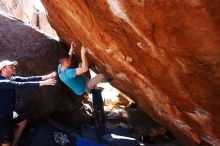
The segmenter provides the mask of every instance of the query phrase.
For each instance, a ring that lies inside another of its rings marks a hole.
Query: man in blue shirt
[[[16,146],[17,143],[24,129],[27,122],[27,120],[25,119],[13,119],[13,112],[15,109],[15,104],[16,100],[15,89],[32,88],[37,88],[42,86],[51,85],[55,85],[56,83],[55,77],[57,76],[56,72],[53,72],[50,74],[42,76],[22,77],[16,76],[16,68],[17,62],[15,61],[3,60],[5,61],[0,62],[0,142],[1,146]],[[14,137],[13,134],[13,127],[15,126]]]
[[[94,114],[96,121],[96,132],[98,137],[99,137],[105,134],[105,121],[103,104],[103,100],[101,95],[101,91],[93,88],[99,83],[106,80],[105,76],[103,74],[99,74],[95,76],[95,77],[91,79],[87,79],[84,74],[89,71],[88,63],[87,61],[86,54],[89,50],[85,48],[82,45],[81,50],[81,58],[82,62],[81,66],[77,67],[78,68],[73,68],[72,56],[74,47],[74,43],[71,43],[71,47],[69,52],[70,53],[65,55],[60,59],[60,63],[58,66],[58,74],[61,81],[65,83],[73,92],[79,96],[83,96],[84,94],[84,100],[87,95],[91,90],[91,92],[93,96],[92,101],[93,99]]]
[[[61,80],[63,82],[75,93],[80,96],[82,96],[86,93],[88,93],[99,83],[105,80],[105,76],[103,74],[99,74],[97,75],[93,78],[89,80],[87,80],[83,74],[89,71],[87,58],[86,57],[86,52],[89,50],[82,46],[81,49],[81,54],[82,64],[80,67],[76,68],[72,68],[73,63],[72,60],[72,54],[74,47],[72,42],[70,50],[69,55],[65,55],[60,59],[60,63],[58,66],[58,73],[59,77]]]

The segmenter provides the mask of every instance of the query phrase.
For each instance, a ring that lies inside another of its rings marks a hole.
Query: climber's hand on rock
[[[86,51],[87,53],[87,48],[86,48],[82,46],[81,49],[81,55],[85,55]]]
[[[71,42],[71,48],[76,48],[76,44],[73,42]]]
[[[76,48],[76,44],[73,42],[71,42],[71,46],[68,54],[69,55],[71,56],[74,52],[74,48]]]

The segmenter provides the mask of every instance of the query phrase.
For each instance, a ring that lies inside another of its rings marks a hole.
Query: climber
[[[72,56],[74,51],[72,50],[77,46],[72,43],[71,44],[71,48],[70,46],[69,54],[63,55],[60,60],[59,59],[60,63],[58,66],[58,74],[61,81],[65,83],[76,95],[83,97],[87,97],[91,90],[91,92],[93,96],[92,101],[93,99],[93,104],[95,117],[98,129],[103,129],[100,131],[105,131],[105,122],[104,115],[103,100],[101,94],[101,90],[103,89],[97,88],[97,86],[96,85],[101,82],[106,81],[106,79],[104,75],[103,74],[99,74],[95,76],[95,77],[91,79],[87,79],[84,74],[89,71],[88,64],[86,56],[86,52],[89,51],[87,48],[81,47],[81,56],[82,62],[80,66],[76,68],[71,67],[73,66]]]
[[[72,60],[72,56],[74,48],[74,44],[72,43],[71,42],[71,47],[69,51],[69,54],[65,54],[59,59],[60,63],[58,66],[58,74],[61,81],[65,83],[73,92],[79,96],[83,96],[84,94],[88,93],[99,83],[106,80],[104,75],[103,74],[99,74],[97,75],[93,78],[88,80],[83,74],[84,74],[89,71],[88,62],[87,63],[86,53],[88,50],[87,48],[81,47],[81,56],[82,62],[80,66],[76,68],[72,68],[73,63]]]
[[[56,83],[55,76],[56,78],[57,73],[53,72],[47,75],[40,76],[24,77],[15,76],[16,74],[16,69],[17,61],[13,61],[5,60],[1,62],[0,63],[0,115],[0,146],[16,146],[21,135],[26,125],[27,121],[27,119],[19,117],[13,118],[13,114],[15,109],[15,104],[16,100],[15,89],[33,88],[37,88],[43,86],[51,85],[55,85]],[[13,135],[13,131],[14,129],[14,133]]]

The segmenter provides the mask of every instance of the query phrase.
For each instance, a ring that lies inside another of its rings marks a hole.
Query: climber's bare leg
[[[90,92],[97,84],[102,82],[105,81],[106,81],[106,79],[104,75],[105,74],[100,74],[102,73],[98,74],[93,78],[91,79],[87,82],[87,92]]]

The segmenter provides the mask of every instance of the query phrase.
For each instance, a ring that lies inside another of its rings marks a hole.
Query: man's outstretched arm
[[[45,79],[53,78],[57,76],[57,74],[55,71],[51,73],[50,74],[41,76],[37,76],[23,77],[18,76],[12,77],[11,81],[12,79],[12,81],[23,82],[38,81],[47,80]]]
[[[52,79],[49,79],[42,81],[28,82],[30,81],[26,82],[19,82],[8,80],[0,80],[0,89],[15,89],[30,88],[35,88],[48,85],[55,85],[56,83],[56,79],[54,78],[50,78]]]
[[[86,56],[87,49],[83,47],[81,47],[81,52],[82,66],[78,68],[76,68],[76,75],[80,75],[88,71],[89,67],[88,69],[88,62]]]
[[[47,75],[40,76],[42,77],[42,80],[46,80],[51,78],[55,78],[57,76],[57,72],[55,71],[53,71],[53,72]]]
[[[68,54],[70,57],[71,58],[74,56],[72,55],[76,53],[74,53],[74,48],[76,48],[76,44],[72,42],[71,41],[71,46],[69,50]]]

